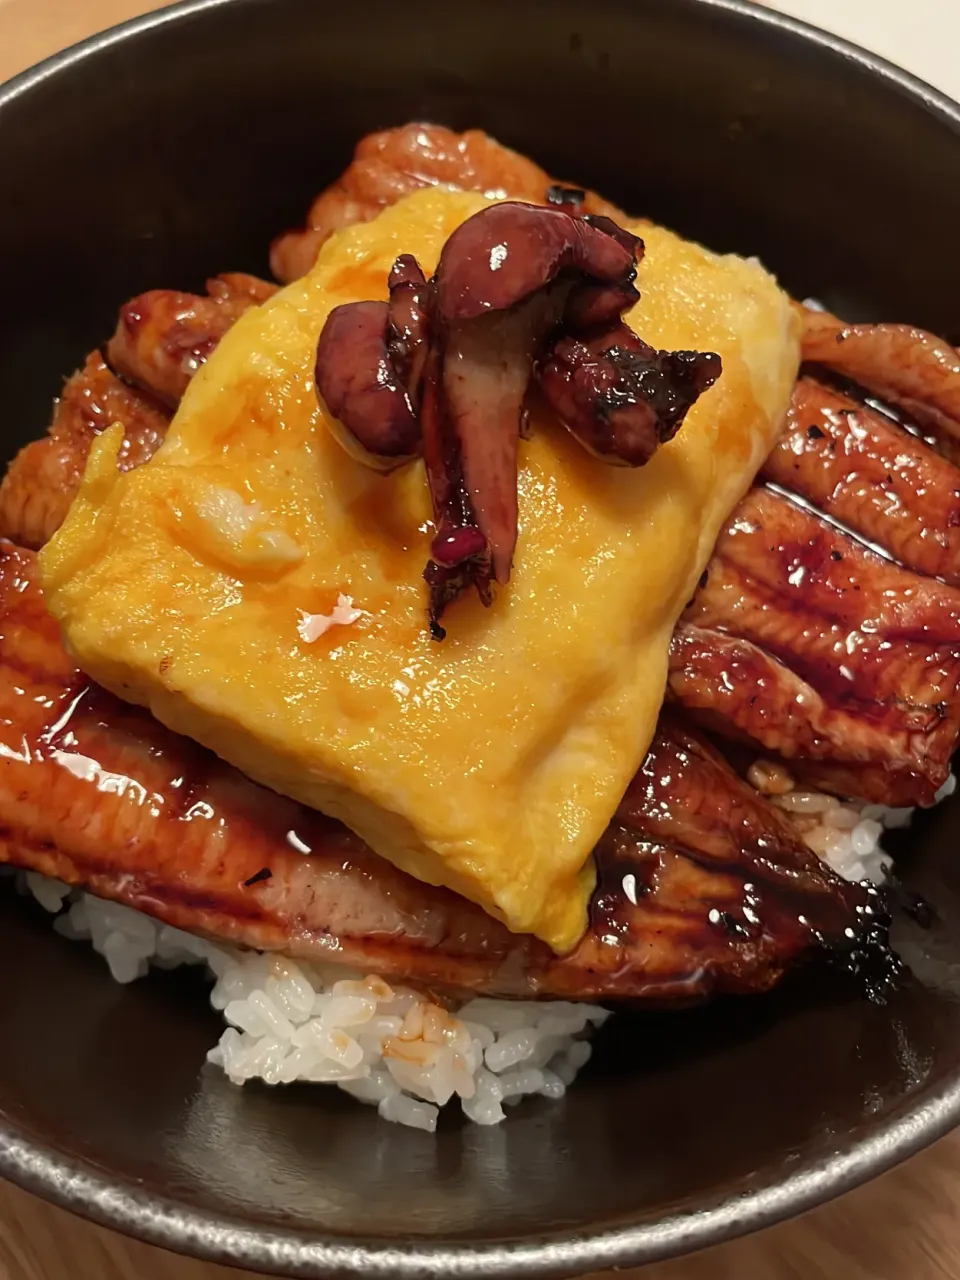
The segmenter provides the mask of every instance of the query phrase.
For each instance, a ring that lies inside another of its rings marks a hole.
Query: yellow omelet
[[[429,273],[451,231],[490,202],[478,195],[427,189],[328,241],[311,273],[242,318],[193,380],[161,449],[148,464],[122,475],[116,467],[121,428],[106,430],[92,450],[80,496],[40,560],[47,601],[81,667],[101,683],[269,786],[341,819],[383,856],[415,876],[472,898],[514,930],[534,933],[562,952],[582,934],[594,875],[590,854],[651,741],[664,693],[670,634],[711,553],[722,523],[750,484],[784,419],[798,364],[798,325],[787,298],[758,263],[713,254],[645,223],[640,302],[625,319],[645,341],[660,348],[712,350],[722,355],[723,376],[694,406],[679,434],[639,470],[609,466],[591,456],[541,409],[520,447],[519,536],[512,579],[487,610],[473,596],[459,599],[444,617],[448,638],[440,644],[427,634],[424,571],[432,531],[430,500],[421,462],[384,476],[351,459],[335,438],[314,393],[313,364],[318,335],[331,308],[346,301],[386,298],[387,272],[398,253],[413,253]],[[304,614],[331,614],[341,595],[352,599],[348,620],[308,644],[297,629]]]

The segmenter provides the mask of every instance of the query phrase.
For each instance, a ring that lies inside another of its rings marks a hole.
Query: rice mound
[[[187,964],[204,964],[215,980],[209,1000],[229,1024],[206,1058],[237,1085],[255,1079],[273,1085],[302,1081],[335,1085],[362,1102],[375,1105],[383,1119],[434,1132],[440,1108],[458,1097],[463,1113],[474,1123],[493,1126],[505,1119],[505,1107],[531,1094],[559,1100],[592,1054],[588,1036],[611,1015],[596,1005],[555,1001],[544,1002],[473,998],[452,1009],[411,988],[333,965],[295,961],[281,955],[246,951],[196,937],[128,907],[101,899],[34,872],[17,872],[20,886],[56,917],[53,928],[69,939],[90,941],[118,983],[131,983],[153,966],[170,969]],[[845,803],[830,795],[800,789],[782,766],[757,763],[749,780],[792,818],[808,846],[846,880],[882,882],[889,873],[889,859],[880,842],[884,830],[908,825],[915,810]],[[953,792],[957,781],[952,774],[937,796],[938,802]]]
[[[467,1118],[483,1126],[501,1123],[507,1106],[530,1094],[559,1100],[592,1053],[586,1036],[610,1016],[606,1010],[587,1004],[473,998],[451,1011],[422,993],[335,965],[294,961],[281,955],[243,951],[177,930],[131,908],[100,899],[33,872],[25,872],[20,881],[45,909],[58,913],[53,928],[72,940],[88,940],[107,962],[114,980],[127,984],[146,974],[151,965],[168,969],[187,964],[205,964],[215,979],[209,1000],[230,1024],[206,1057],[237,1085],[256,1078],[270,1085],[300,1081],[335,1084],[360,1101],[376,1105],[383,1118],[434,1132],[440,1108],[457,1096]]]

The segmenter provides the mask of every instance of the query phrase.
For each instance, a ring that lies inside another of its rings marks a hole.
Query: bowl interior
[[[301,0],[212,0],[160,15],[0,97],[0,248],[5,266],[0,318],[4,455],[44,430],[59,382],[111,331],[117,305],[145,287],[198,287],[206,276],[231,268],[265,272],[269,238],[301,218],[311,196],[346,164],[355,141],[368,130],[417,118],[484,128],[550,168],[720,249],[759,254],[797,296],[817,296],[847,315],[904,319],[956,336],[960,269],[953,247],[960,216],[960,185],[943,181],[960,159],[959,119],[897,78],[740,4],[684,0],[554,0],[487,0],[482,6],[372,0],[362,10]],[[380,1123],[374,1112],[327,1090],[233,1088],[202,1061],[219,1028],[196,976],[158,975],[127,989],[112,984],[99,957],[52,934],[48,918],[4,887],[0,893],[0,1026],[0,1168],[51,1196],[164,1243],[253,1266],[311,1274],[441,1274],[573,1273],[697,1245],[813,1202],[935,1135],[956,1113],[960,1059],[960,878],[953,855],[960,835],[960,800],[924,815],[900,842],[905,881],[935,903],[939,919],[929,931],[899,920],[896,932],[914,975],[886,1008],[868,1003],[835,972],[803,972],[770,997],[720,1002],[697,1011],[623,1015],[605,1030],[594,1062],[562,1104],[525,1103],[503,1127],[485,1130],[445,1119],[436,1137]]]

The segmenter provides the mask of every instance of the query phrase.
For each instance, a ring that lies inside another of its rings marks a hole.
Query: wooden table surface
[[[634,1274],[634,1280],[960,1280],[960,1132],[899,1169],[804,1218],[684,1260],[654,1266]],[[0,1184],[0,1280],[241,1280],[245,1273],[181,1258],[94,1227],[9,1186]],[[942,23],[931,24],[934,39],[924,46],[917,34],[925,27],[920,10],[932,18],[956,18],[960,12],[955,0],[913,0],[909,6],[878,0],[777,0],[777,7],[827,23],[882,52],[899,56],[949,89],[937,71],[956,66],[956,41],[943,38]],[[0,80],[93,32],[159,5],[153,0],[0,0]]]

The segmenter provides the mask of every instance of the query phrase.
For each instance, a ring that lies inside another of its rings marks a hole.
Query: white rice
[[[210,942],[163,924],[136,910],[100,899],[33,872],[18,873],[20,884],[56,917],[54,928],[68,938],[90,941],[119,983],[131,983],[153,967],[204,964],[215,979],[209,1000],[229,1024],[206,1059],[237,1085],[255,1079],[274,1085],[301,1081],[332,1084],[376,1108],[384,1119],[433,1132],[441,1108],[457,1098],[466,1117],[481,1125],[495,1125],[505,1118],[504,1108],[531,1094],[559,1100],[592,1054],[587,1036],[610,1015],[596,1005],[473,998],[451,1011],[418,991],[328,964],[313,964]],[[747,774],[754,786],[793,818],[808,846],[846,880],[883,882],[889,872],[889,860],[880,843],[884,830],[909,825],[914,809],[850,804],[823,793],[801,789],[782,765],[757,762]],[[957,781],[952,774],[937,796],[938,801],[952,793]]]
[[[419,992],[331,964],[319,965],[215,944],[161,923],[131,908],[105,901],[33,872],[20,873],[21,883],[46,910],[58,913],[53,927],[67,938],[89,940],[106,961],[115,980],[126,984],[144,975],[150,968],[204,963],[215,979],[209,1000],[229,1025],[207,1058],[237,1085],[256,1078],[270,1085],[303,1081],[336,1085],[360,1101],[375,1105],[383,1118],[434,1132],[440,1108],[457,1098],[467,1118],[481,1125],[499,1124],[505,1117],[505,1108],[529,1094],[559,1100],[592,1054],[587,1036],[609,1016],[603,1008],[584,1004],[475,998],[451,1011]]]
[[[758,761],[747,772],[747,778],[756,789],[791,816],[805,843],[841,877],[854,882],[869,880],[877,884],[883,883],[889,875],[891,860],[881,843],[884,831],[909,826],[915,811],[913,807],[902,808],[846,802],[825,793],[800,788],[784,766],[778,763]],[[936,795],[935,804],[952,794],[958,782],[952,772]]]

